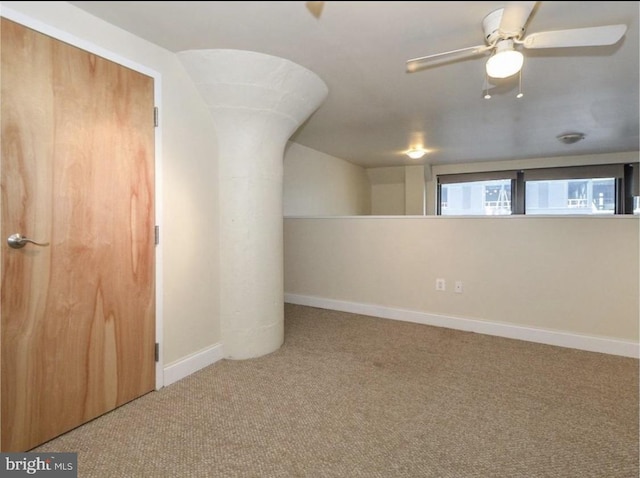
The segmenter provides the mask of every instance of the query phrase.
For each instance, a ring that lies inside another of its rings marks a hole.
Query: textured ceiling
[[[506,2],[326,1],[320,17],[313,16],[302,1],[260,2],[132,1],[77,1],[69,3],[171,51],[218,48],[250,50],[289,59],[317,73],[329,85],[329,98],[293,136],[295,142],[366,167],[429,163],[439,164],[631,151],[639,150],[639,2],[538,2],[527,24],[526,33],[624,23],[629,27],[623,40],[614,46],[526,50],[522,79],[523,98],[515,99],[520,86],[517,77],[498,81],[489,100],[483,99],[485,55],[453,62],[407,74],[404,62],[412,58],[483,44],[482,18]],[[402,153],[415,143],[421,143],[432,152],[420,160],[411,160]],[[561,143],[556,136],[573,131],[585,133],[585,140],[569,145]]]

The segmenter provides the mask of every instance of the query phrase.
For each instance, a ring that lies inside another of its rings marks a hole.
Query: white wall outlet
[[[455,282],[454,291],[457,293],[462,293],[463,291],[463,286],[462,281],[458,281],[460,280],[456,281]]]
[[[446,283],[445,279],[441,278],[437,278],[436,281],[436,290],[439,291],[445,291],[446,289]]]

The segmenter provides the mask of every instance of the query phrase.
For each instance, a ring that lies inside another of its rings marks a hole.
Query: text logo
[[[9,478],[18,477],[29,477],[68,478],[77,478],[77,453],[0,453],[0,476]]]

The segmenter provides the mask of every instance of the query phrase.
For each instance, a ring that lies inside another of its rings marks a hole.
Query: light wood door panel
[[[26,451],[154,389],[155,381],[155,300],[153,79],[142,74],[2,18],[1,69],[1,157],[0,161],[2,281],[0,288],[1,344],[1,451]],[[5,239],[14,232],[50,245],[44,247],[28,244],[22,249],[9,248]]]

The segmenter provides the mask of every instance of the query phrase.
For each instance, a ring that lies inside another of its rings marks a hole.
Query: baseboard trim
[[[285,293],[285,302],[295,304],[359,314],[460,330],[551,345],[635,358],[640,358],[640,344],[633,342],[610,338],[588,336],[551,330],[520,326],[509,324],[439,315],[416,311],[399,309],[371,304],[359,303],[295,294]]]
[[[164,386],[174,383],[198,371],[199,370],[216,362],[223,358],[223,349],[222,344],[216,344],[201,350],[167,366],[164,369]]]

